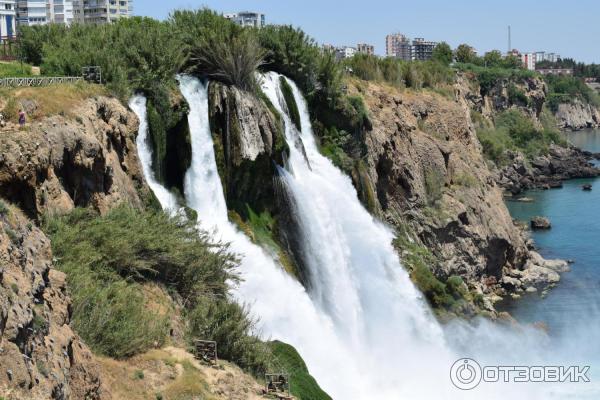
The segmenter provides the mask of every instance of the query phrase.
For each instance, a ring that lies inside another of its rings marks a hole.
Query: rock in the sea
[[[516,199],[517,202],[531,203],[535,201],[533,198],[529,197],[521,197]]]
[[[584,184],[582,187],[583,190],[586,191],[591,191],[592,189],[592,185],[590,184]]]
[[[551,223],[549,219],[545,217],[534,217],[531,221],[531,228],[535,230],[546,230],[551,229]]]

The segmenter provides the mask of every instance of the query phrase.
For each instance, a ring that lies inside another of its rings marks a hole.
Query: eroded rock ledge
[[[563,147],[552,145],[547,155],[539,156],[529,163],[522,154],[512,152],[508,153],[511,160],[509,164],[496,172],[496,179],[500,187],[513,195],[517,195],[527,189],[548,189],[562,186],[562,181],[577,178],[588,178],[600,176],[600,169],[594,166],[590,161],[600,158],[600,155],[587,152],[575,147]]]
[[[90,351],[70,327],[70,306],[64,274],[52,268],[52,256],[49,239],[14,207],[9,207],[3,202],[4,210],[0,215],[0,397],[25,399],[92,399],[107,398],[101,387],[99,371]]]
[[[91,206],[102,213],[118,202],[126,201],[134,205],[141,205],[139,193],[149,190],[145,187],[135,145],[135,137],[137,133],[138,119],[116,99],[99,97],[86,101],[74,110],[71,116],[56,115],[31,124],[26,131],[12,131],[0,133],[0,195],[19,206],[31,218],[36,219],[45,212],[66,212],[77,206]]]

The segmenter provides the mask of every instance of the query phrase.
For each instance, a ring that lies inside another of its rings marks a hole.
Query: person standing
[[[26,122],[26,116],[24,110],[21,109],[19,112],[19,125],[22,127],[24,127]]]

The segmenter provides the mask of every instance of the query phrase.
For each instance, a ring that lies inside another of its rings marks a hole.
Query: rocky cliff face
[[[373,129],[365,134],[367,172],[376,190],[377,205],[385,219],[394,226],[410,224],[420,240],[442,260],[435,273],[439,276],[459,275],[486,293],[491,283],[501,280],[506,269],[521,269],[529,255],[521,233],[514,224],[503,202],[502,195],[483,159],[480,146],[470,121],[469,110],[463,103],[432,94],[401,92],[368,83],[358,89],[366,101]]]
[[[89,350],[70,327],[70,306],[64,274],[52,269],[52,255],[48,238],[21,214],[19,210],[3,202],[0,214],[0,396],[9,399],[98,399],[107,395],[101,388],[99,370]]]
[[[135,147],[135,138],[138,122],[134,114],[115,99],[100,97],[88,100],[72,112],[76,117],[56,115],[31,124],[25,131],[11,130],[0,133],[0,195],[19,206],[32,218],[37,218],[44,212],[66,212],[77,206],[91,206],[101,212],[105,212],[116,203],[127,201],[134,205],[141,205],[139,192],[147,194]]]
[[[508,155],[511,161],[505,166],[495,172],[497,182],[508,194],[517,195],[523,191],[534,188],[543,189],[562,187],[562,181],[577,178],[588,178],[600,176],[600,169],[594,166],[591,161],[595,159],[600,159],[600,154],[595,154],[573,147],[564,147],[552,145],[549,150],[548,154],[536,157],[532,160],[526,160],[522,154],[510,151]]]
[[[283,165],[283,153],[286,148],[281,122],[277,113],[270,110],[264,102],[250,94],[233,87],[211,81],[209,89],[209,102],[211,130],[214,138],[217,161],[229,207],[242,214],[246,213],[245,204],[251,205],[258,211],[268,210],[273,211],[275,199],[273,178],[276,174],[275,163]]]
[[[541,126],[539,118],[543,108],[548,90],[547,84],[543,80],[534,77],[521,79],[511,78],[506,78],[495,80],[484,85],[480,84],[475,75],[468,73],[458,73],[456,79],[456,83],[454,87],[457,100],[479,114],[492,123],[497,114],[508,109],[515,108],[521,111],[530,118],[536,125]]]
[[[559,104],[555,115],[559,128],[563,130],[571,130],[575,131],[590,128],[596,128],[600,127],[600,110],[599,110],[591,105],[582,103],[580,100],[575,100],[571,103]]]

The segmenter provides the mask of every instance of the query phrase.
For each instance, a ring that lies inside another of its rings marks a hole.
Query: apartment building
[[[336,60],[340,60],[348,58],[352,58],[357,52],[356,48],[348,46],[342,46],[335,49]]]
[[[415,38],[412,42],[412,60],[424,61],[428,60],[432,58],[434,48],[436,47],[438,43],[431,41],[427,41],[423,38]]]
[[[131,16],[133,11],[133,0],[73,0],[73,16],[75,22],[82,23],[93,23],[97,24],[110,23],[122,18],[127,18]]]
[[[73,0],[47,0],[47,14],[49,22],[56,23],[65,24],[70,25],[73,21],[74,16],[73,13]]]
[[[17,20],[17,24],[24,26],[40,25],[48,23],[49,19],[47,13],[47,0],[17,0],[17,10],[16,14]]]
[[[535,71],[536,67],[536,53],[522,53],[520,57],[524,67],[528,70],[530,70]]]
[[[225,13],[223,16],[241,26],[246,27],[253,27],[260,28],[265,26],[266,22],[265,14],[256,12],[242,11],[243,12],[231,13]]]
[[[409,38],[404,35],[400,33],[394,33],[386,36],[386,55],[389,57],[393,57],[407,61],[412,59],[412,47]]]
[[[16,4],[15,0],[0,0],[0,41],[11,39],[16,36]]]
[[[369,44],[363,43],[358,43],[356,49],[357,52],[362,54],[373,55],[374,55],[374,46]]]

